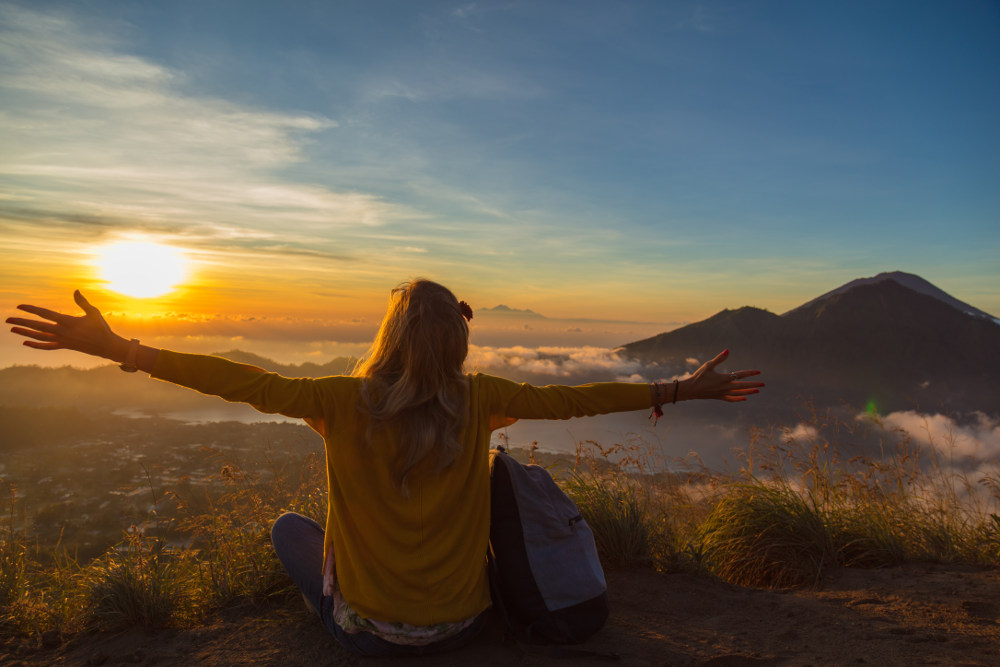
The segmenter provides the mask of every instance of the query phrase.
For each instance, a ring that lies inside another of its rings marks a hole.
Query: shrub
[[[811,502],[786,485],[751,482],[734,484],[715,506],[700,529],[700,539],[706,561],[710,569],[725,580],[738,585],[781,588],[801,586],[816,582],[823,566],[835,562],[835,554],[823,515]]]
[[[191,588],[192,572],[188,555],[168,549],[161,540],[147,537],[134,527],[127,531],[120,544],[95,561],[83,574],[85,586],[89,593],[90,610],[93,616],[101,625],[115,627],[135,625],[158,627],[169,625],[191,615],[196,591]]]
[[[594,533],[596,545],[603,564],[607,567],[628,567],[647,565],[651,562],[653,549],[651,523],[647,512],[648,502],[645,492],[640,485],[621,475],[616,474],[604,477],[575,475],[566,485],[567,492],[577,505],[582,515]]]

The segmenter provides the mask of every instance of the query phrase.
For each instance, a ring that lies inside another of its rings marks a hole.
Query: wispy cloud
[[[116,312],[107,312],[106,317],[113,327],[130,331],[134,336],[155,339],[167,337],[179,340],[205,338],[224,338],[245,340],[272,345],[285,343],[308,344],[334,342],[368,344],[373,338],[378,322],[367,320],[309,319],[277,316],[235,315],[221,315],[186,312],[165,312],[143,317],[139,317]]]
[[[369,193],[333,190],[318,184],[292,182],[283,178],[281,171],[304,160],[303,146],[311,137],[338,127],[332,118],[248,108],[222,99],[190,93],[182,73],[124,52],[124,46],[108,35],[81,29],[72,17],[0,5],[0,89],[4,98],[1,130],[0,187],[16,191],[19,211],[37,210],[36,220],[82,216],[94,221],[127,221],[131,224],[164,221],[199,227],[202,223],[269,229],[279,220],[283,229],[306,233],[360,225],[377,225],[403,214],[401,208]],[[52,201],[60,202],[59,210],[52,210]]]

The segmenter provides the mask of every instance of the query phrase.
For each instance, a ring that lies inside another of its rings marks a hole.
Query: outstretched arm
[[[18,309],[44,319],[38,320],[16,317],[7,318],[6,323],[15,325],[10,331],[30,339],[24,341],[23,345],[41,350],[69,349],[121,363],[126,361],[133,343],[113,332],[98,309],[89,303],[77,289],[74,293],[74,299],[85,314],[81,316],[72,316],[36,306],[21,304]],[[146,372],[151,372],[159,353],[158,349],[138,344],[135,362],[138,368]]]
[[[567,419],[575,417],[631,411],[654,407],[656,416],[662,416],[661,406],[678,401],[698,399],[715,399],[730,402],[746,401],[749,396],[759,393],[764,382],[744,380],[760,374],[760,370],[741,370],[729,372],[716,372],[716,368],[729,357],[728,349],[705,364],[689,377],[675,382],[660,383],[608,382],[574,386],[535,386],[490,376],[481,376],[483,383],[480,391],[489,392],[482,398],[491,405],[490,428],[494,429],[510,425],[519,419]]]

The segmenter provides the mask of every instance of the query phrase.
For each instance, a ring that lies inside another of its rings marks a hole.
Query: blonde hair
[[[461,449],[460,436],[466,420],[467,383],[462,367],[468,352],[469,326],[452,291],[437,283],[419,278],[394,288],[390,303],[372,347],[352,372],[353,376],[363,378],[360,409],[369,415],[368,438],[370,442],[375,430],[386,427],[400,446],[393,476],[402,493],[408,495],[406,483],[408,474],[429,456],[436,461],[436,469],[441,470],[453,463]]]

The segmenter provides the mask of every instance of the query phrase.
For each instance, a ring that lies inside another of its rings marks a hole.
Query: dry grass
[[[862,420],[844,420],[832,414],[811,412],[805,427],[751,431],[746,448],[736,454],[741,469],[730,473],[710,472],[695,463],[690,472],[655,472],[662,464],[631,443],[602,448],[594,443],[582,443],[576,459],[579,474],[566,486],[595,532],[602,557],[608,567],[646,563],[663,570],[699,568],[737,585],[785,588],[815,584],[826,566],[885,567],[908,561],[957,562],[1000,567],[1000,483],[996,474],[979,473],[977,482],[953,460],[942,460],[940,453],[954,443],[932,443],[921,448],[905,431],[887,428],[875,415]]]
[[[216,479],[222,493],[202,490],[200,497],[181,498],[176,494],[168,494],[183,516],[178,525],[191,537],[185,547],[174,546],[134,525],[125,530],[121,541],[91,563],[81,564],[68,552],[55,547],[45,557],[28,541],[27,531],[15,529],[18,509],[23,507],[11,491],[0,533],[0,627],[11,634],[38,637],[51,630],[67,635],[88,627],[161,626],[184,626],[237,598],[256,600],[295,593],[270,544],[270,522],[284,511],[295,511],[322,520],[326,513],[325,471],[319,458],[313,455],[296,465],[279,465],[269,460],[260,473],[247,473],[233,465],[222,465]]]
[[[192,536],[192,548],[197,551],[198,575],[208,606],[215,607],[237,598],[259,599],[290,591],[290,582],[274,552],[270,540],[270,525],[275,518],[285,511],[296,511],[324,524],[326,512],[325,471],[318,456],[312,454],[296,466],[280,465],[270,456],[263,469],[266,475],[259,472],[248,472],[233,464],[222,465],[216,479],[226,490],[218,498],[206,496],[193,511],[191,502],[176,498],[186,516],[181,525],[182,530]]]
[[[201,590],[193,584],[192,573],[197,569],[191,552],[169,549],[162,540],[145,536],[137,527],[133,526],[125,534],[121,543],[97,559],[87,568],[80,573],[81,586],[86,589],[88,603],[85,607],[96,624],[107,629],[134,626],[159,627],[178,624],[195,617]]]
[[[947,447],[918,447],[905,432],[889,429],[876,418],[841,423],[828,414],[812,414],[807,428],[750,432],[736,472],[722,473],[707,470],[696,461],[667,465],[646,445],[633,441],[604,447],[592,442],[581,443],[575,457],[556,459],[533,446],[525,456],[553,468],[592,529],[606,567],[652,567],[662,571],[697,570],[746,587],[789,587],[814,585],[826,566],[881,567],[916,560],[1000,566],[1000,478],[979,472],[975,479],[952,462],[929,454]],[[91,563],[78,564],[72,554],[55,547],[45,559],[30,541],[23,509],[11,487],[2,488],[7,503],[0,518],[0,628],[13,634],[38,636],[51,629],[66,634],[97,625],[184,625],[235,599],[261,599],[295,594],[269,543],[269,523],[284,511],[296,511],[321,521],[326,513],[325,472],[321,459],[315,456],[293,465],[269,461],[252,474],[233,464],[220,465],[214,492],[191,498],[169,493],[183,517],[176,527],[191,538],[186,545],[172,547],[136,528],[125,531],[122,542]],[[864,455],[855,444],[863,440],[869,445]]]
[[[593,532],[602,563],[606,566],[624,568],[649,565],[653,560],[654,524],[650,517],[648,496],[635,480],[622,475],[611,475],[600,479],[592,476],[576,475],[566,485],[566,491],[573,499]]]

